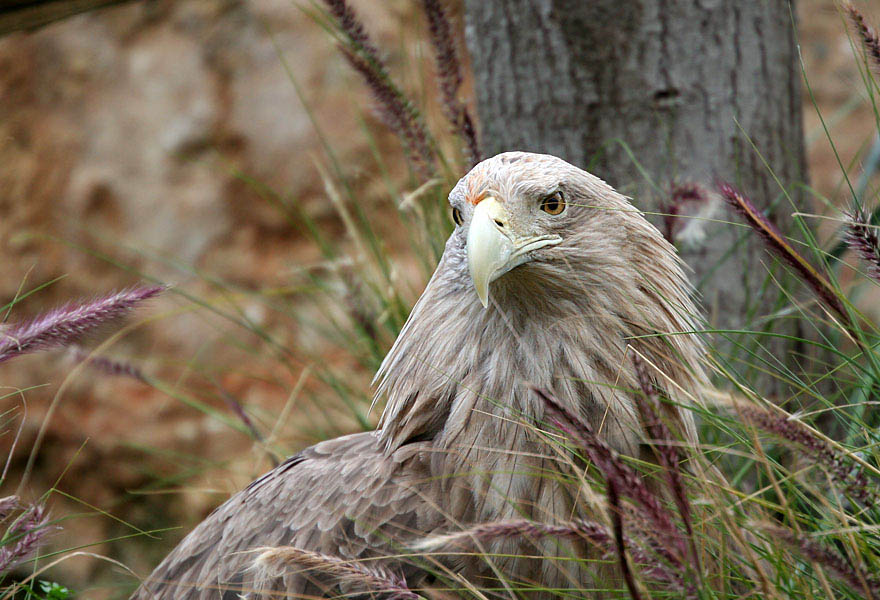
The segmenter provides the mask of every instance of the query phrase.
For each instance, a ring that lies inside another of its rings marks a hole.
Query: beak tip
[[[481,286],[475,284],[474,289],[478,298],[480,303],[484,309],[488,308],[488,298],[489,294],[488,285],[481,289]]]

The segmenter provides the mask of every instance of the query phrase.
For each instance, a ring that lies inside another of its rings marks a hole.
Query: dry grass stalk
[[[524,519],[516,519],[479,524],[457,532],[427,538],[411,546],[418,550],[431,550],[463,544],[475,540],[482,541],[494,539],[516,537],[528,537],[536,540],[548,537],[563,539],[585,539],[606,552],[610,551],[613,540],[606,526],[596,522],[579,519],[555,525],[535,522]]]
[[[436,551],[454,547],[470,547],[474,541],[481,542],[503,538],[524,537],[537,541],[546,538],[574,540],[581,539],[585,540],[594,546],[607,558],[615,554],[616,548],[612,532],[605,525],[589,520],[577,518],[563,523],[555,524],[540,523],[523,519],[498,521],[479,524],[457,532],[426,538],[411,546],[416,551]],[[644,575],[651,579],[668,585],[676,589],[681,589],[682,583],[680,575],[671,571],[648,552],[643,549],[639,543],[625,535],[624,540],[629,553]]]

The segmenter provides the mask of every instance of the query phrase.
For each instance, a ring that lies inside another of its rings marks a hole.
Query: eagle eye
[[[566,204],[561,192],[558,191],[542,199],[540,206],[541,210],[551,215],[558,215],[564,211]]]
[[[453,207],[452,212],[452,218],[457,226],[461,226],[463,222],[462,212],[457,207]]]

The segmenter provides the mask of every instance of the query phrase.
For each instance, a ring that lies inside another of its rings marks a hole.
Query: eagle
[[[405,579],[411,587],[427,586],[438,573],[455,574],[477,587],[504,589],[499,580],[533,587],[529,597],[548,598],[551,590],[607,587],[609,565],[589,560],[597,554],[585,542],[507,538],[482,543],[478,551],[421,556],[408,551],[420,540],[461,530],[471,525],[517,518],[550,523],[599,509],[559,475],[563,465],[542,432],[546,407],[533,392],[535,386],[549,391],[562,406],[592,426],[615,451],[634,457],[647,457],[645,432],[633,397],[640,384],[630,353],[637,353],[652,366],[655,382],[672,401],[664,405],[687,440],[695,442],[695,427],[689,405],[704,380],[702,343],[693,291],[673,245],[623,196],[599,178],[555,156],[508,151],[480,162],[455,185],[448,197],[455,226],[436,269],[375,377],[376,398],[386,402],[377,429],[324,441],[294,455],[224,503],[191,532],[143,582],[132,598],[182,600],[357,595],[357,585],[295,565],[273,570],[260,568],[258,557],[268,548],[286,547],[374,566]]]

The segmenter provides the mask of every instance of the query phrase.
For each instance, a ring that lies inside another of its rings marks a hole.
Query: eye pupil
[[[565,209],[565,204],[560,191],[543,199],[540,208],[545,212],[552,215],[558,215]]]
[[[456,225],[462,225],[463,221],[462,215],[460,210],[455,206],[452,210],[452,218]]]

